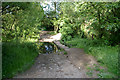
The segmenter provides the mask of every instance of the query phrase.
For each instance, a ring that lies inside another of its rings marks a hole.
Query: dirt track
[[[54,41],[55,44],[59,46],[59,47],[64,49],[68,54],[66,55],[64,55],[64,52],[60,52],[48,54],[40,54],[37,58],[34,65],[28,70],[25,72],[17,75],[13,78],[89,78],[94,77],[92,78],[97,78],[96,72],[97,73],[99,73],[95,71],[91,77],[87,75],[86,74],[87,70],[87,66],[93,66],[93,64],[97,64],[96,60],[91,56],[86,54],[85,54],[84,50],[76,48],[68,48],[68,47],[63,45],[58,41]],[[45,36],[43,36],[44,39],[41,41],[44,42],[44,40],[47,39],[50,35],[47,36],[47,38],[45,38]]]

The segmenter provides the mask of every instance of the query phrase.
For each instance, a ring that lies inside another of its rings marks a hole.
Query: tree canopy
[[[69,40],[73,37],[77,35],[78,35],[85,38],[98,39],[104,39],[102,40],[109,42],[105,44],[118,44],[119,42],[120,32],[119,34],[120,26],[120,10],[119,12],[120,6],[120,2],[112,3],[114,2],[66,2],[68,3],[65,2],[61,3],[60,4],[60,12],[58,20],[55,20],[54,23],[55,26],[59,25],[60,32],[63,34],[63,40]],[[70,5],[72,6],[69,6]]]
[[[40,26],[41,26],[42,22],[41,22],[43,18],[44,12],[40,4],[41,3],[28,3],[30,2],[25,3],[21,3],[17,2],[13,3],[5,3],[7,2],[3,3],[2,10],[2,22],[3,20],[2,29],[3,33],[1,34],[3,34],[2,38],[3,36],[3,41],[6,41],[20,38],[24,38],[24,39],[29,37],[33,35],[35,35],[36,31],[37,33]]]

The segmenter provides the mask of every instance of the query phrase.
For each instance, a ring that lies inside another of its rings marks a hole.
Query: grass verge
[[[2,45],[2,78],[11,78],[17,74],[19,72],[21,72],[27,69],[34,63],[34,59],[37,57],[38,53],[37,48],[35,44],[36,43],[25,42],[19,43],[21,42],[3,42]]]
[[[76,38],[74,38],[69,41],[66,41],[65,44],[68,45],[72,45],[72,47],[81,48],[83,48],[84,49],[86,53],[93,55],[101,65],[107,67],[107,71],[109,72],[111,72],[106,74],[107,73],[101,73],[100,77],[107,78],[112,78],[118,76],[119,76],[118,69],[118,48],[120,47],[116,46],[108,46],[104,44],[101,40],[94,40],[82,39],[78,37]],[[111,75],[110,73],[111,73],[113,74]]]

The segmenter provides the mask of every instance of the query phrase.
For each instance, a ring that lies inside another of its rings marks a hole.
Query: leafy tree
[[[14,2],[7,3],[9,2],[4,2],[2,6],[2,22],[3,20],[2,29],[3,33],[1,34],[3,34],[2,38],[3,36],[3,41],[13,40],[14,39],[18,40],[18,38],[23,38],[25,39],[32,36],[33,34],[34,36],[37,31],[38,33],[38,27],[42,26],[41,25],[41,21],[43,18],[44,12],[41,6],[40,7],[40,3],[28,3],[30,2],[25,3],[21,3],[17,2],[13,3]]]
[[[120,32],[119,34],[120,26],[120,10],[119,12],[120,6],[120,2],[115,3],[109,2],[110,3],[104,2],[73,2],[69,2],[65,3],[65,2],[60,4],[60,15],[58,19],[54,21],[54,25],[59,27],[63,37],[63,40],[68,40],[73,37],[78,35],[85,38],[85,37],[93,39],[102,39],[108,42],[108,43],[105,44],[112,44],[110,45],[118,44],[119,42]],[[69,6],[70,5],[72,6]]]

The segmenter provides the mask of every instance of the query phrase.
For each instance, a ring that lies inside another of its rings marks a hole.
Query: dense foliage
[[[60,10],[60,15],[59,19],[54,22],[55,26],[58,25],[59,25],[60,31],[63,35],[63,40],[69,40],[75,36],[78,35],[85,38],[94,39],[102,39],[104,40],[106,44],[113,45],[118,44],[120,40],[119,39],[120,35],[119,30],[120,32],[120,10],[119,12],[120,6],[120,2],[113,3],[109,3],[101,2],[103,3],[97,2],[78,2],[70,3],[72,2],[68,2],[66,3],[61,3]],[[70,5],[72,6],[69,6]]]
[[[47,17],[45,14],[43,18],[45,18],[40,22],[42,23],[40,29],[46,31],[54,31],[54,26],[52,21],[53,17]]]
[[[2,27],[2,35],[3,35],[2,37],[3,41],[16,40],[18,40],[18,38],[22,38],[25,39],[29,37],[31,37],[37,33],[39,28],[41,25],[41,21],[43,17],[44,12],[43,11],[42,6],[41,8],[40,3],[28,3],[30,2],[24,3],[18,3],[20,2],[14,3],[5,3],[7,2],[3,3],[2,8],[2,22],[3,20]]]

